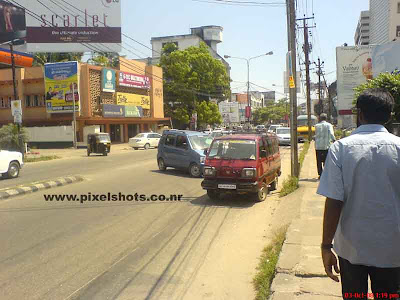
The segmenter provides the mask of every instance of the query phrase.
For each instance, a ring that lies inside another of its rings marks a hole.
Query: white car
[[[276,134],[278,138],[279,144],[280,145],[290,145],[291,141],[290,128],[288,127],[277,127],[276,130]]]
[[[21,153],[19,152],[12,151],[0,150],[0,173],[3,177],[10,178],[15,178],[19,176],[20,170],[22,168],[23,164],[23,157]]]
[[[268,132],[272,133],[276,133],[276,129],[279,128],[284,127],[281,125],[271,125],[268,130]]]
[[[136,150],[140,148],[148,149],[151,147],[157,148],[161,137],[161,135],[157,133],[150,132],[148,133],[141,133],[132,138],[129,139],[129,146],[135,149]]]

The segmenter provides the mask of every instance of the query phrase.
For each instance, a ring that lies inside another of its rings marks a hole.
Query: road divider
[[[77,175],[75,176],[70,176],[62,177],[51,180],[29,184],[24,185],[16,187],[4,189],[5,190],[0,190],[0,200],[3,200],[22,195],[56,187],[63,186],[74,183],[83,181],[85,179],[81,176]]]

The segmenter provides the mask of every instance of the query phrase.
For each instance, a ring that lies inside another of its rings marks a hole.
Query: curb
[[[65,177],[61,177],[54,180],[45,181],[32,184],[25,185],[3,190],[0,191],[0,200],[10,199],[9,198],[36,192],[43,190],[67,185],[78,182],[84,181],[84,178],[80,176],[69,176]]]

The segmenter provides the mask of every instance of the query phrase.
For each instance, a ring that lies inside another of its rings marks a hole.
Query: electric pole
[[[310,63],[309,58],[310,46],[309,42],[308,29],[316,26],[308,27],[305,20],[312,19],[314,18],[306,18],[306,17],[297,20],[302,20],[303,22],[304,36],[304,45],[303,49],[305,54],[306,78],[307,101],[308,131],[308,140],[311,141],[312,139],[312,131],[311,110],[311,100],[310,81],[310,66],[309,68]]]
[[[290,104],[291,109],[290,120],[291,142],[291,175],[294,177],[299,177],[298,145],[297,124],[297,87],[296,60],[296,17],[295,4],[294,0],[286,0],[287,10],[288,32],[289,67],[289,70],[287,70],[289,75],[289,82]]]
[[[332,99],[330,91],[324,74],[322,74],[327,91],[328,95],[328,121],[331,122],[332,110]]]
[[[318,84],[319,88],[318,97],[319,101],[318,105],[320,106],[320,110],[319,114],[322,114],[323,112],[323,107],[321,91],[322,93],[321,78],[322,74],[323,76],[322,69],[324,62],[321,63],[321,61],[319,57],[318,60],[318,64],[316,64],[316,65],[318,69],[317,74],[319,79],[318,80]]]

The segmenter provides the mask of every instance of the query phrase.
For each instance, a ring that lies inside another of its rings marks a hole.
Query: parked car
[[[269,129],[268,130],[269,133],[276,133],[276,128],[283,127],[280,125],[270,125]]]
[[[87,156],[90,156],[91,153],[102,154],[104,155],[102,156],[107,156],[111,149],[111,144],[110,135],[107,133],[97,133],[93,134],[89,134],[87,138]]]
[[[159,170],[165,171],[167,167],[172,167],[177,169],[188,170],[192,177],[199,177],[202,175],[205,158],[204,150],[209,148],[212,142],[213,138],[209,135],[200,132],[171,130],[172,131],[164,131],[159,143],[157,159]]]
[[[276,134],[278,138],[279,144],[280,145],[290,145],[291,143],[291,139],[290,128],[288,127],[279,127],[277,128],[276,129]]]
[[[19,152],[12,151],[0,150],[0,173],[2,177],[11,178],[15,178],[19,176],[20,172],[20,170],[23,166],[23,157],[21,153]]]
[[[256,127],[256,131],[260,133],[265,132],[266,128],[265,129],[265,125],[257,125]]]
[[[201,184],[203,189],[207,190],[208,196],[212,199],[218,199],[221,193],[234,193],[241,194],[248,193],[254,197],[256,201],[264,201],[268,195],[269,191],[276,190],[278,185],[278,178],[281,174],[281,160],[277,136],[273,134],[257,135],[259,134],[244,134],[240,135],[223,136],[215,139],[207,153],[204,169],[204,179]]]
[[[129,139],[129,141],[128,145],[136,150],[140,149],[138,148],[143,148],[147,150],[151,147],[157,148],[161,137],[161,135],[157,133],[149,132],[147,133],[141,133],[132,138]]]

